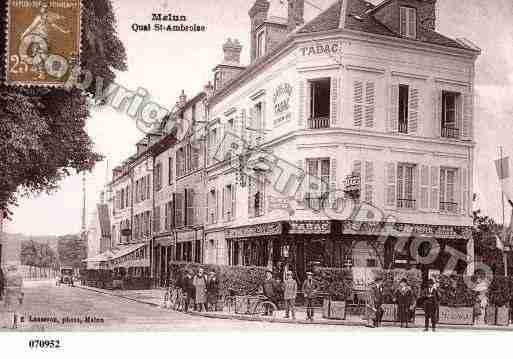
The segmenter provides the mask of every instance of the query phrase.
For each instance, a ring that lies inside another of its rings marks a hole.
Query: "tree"
[[[20,256],[21,264],[29,267],[29,274],[33,274],[33,270],[39,269],[39,275],[42,276],[42,272],[45,271],[45,273],[50,269],[56,269],[59,265],[57,257],[55,251],[46,243],[40,243],[36,241],[32,240],[22,241],[21,246],[21,252]]]
[[[79,235],[69,235],[67,236],[59,237],[58,245],[57,249],[59,261],[62,266],[77,268],[83,267],[83,262],[87,257],[87,246],[85,241],[81,239]]]
[[[6,47],[5,36],[0,36],[0,210],[4,209],[10,214],[9,208],[16,205],[18,196],[44,192],[52,192],[58,188],[58,182],[73,172],[90,171],[103,157],[93,149],[93,142],[84,129],[88,117],[91,104],[88,98],[95,95],[96,87],[95,82],[84,92],[77,89],[72,90],[39,88],[23,88],[4,85]],[[91,72],[94,78],[102,77],[102,87],[107,86],[115,80],[114,70],[126,71],[126,53],[123,45],[117,36],[116,23],[111,0],[88,0],[83,2],[82,33],[82,52],[81,56],[82,68]],[[6,34],[6,0],[0,0],[0,34]]]

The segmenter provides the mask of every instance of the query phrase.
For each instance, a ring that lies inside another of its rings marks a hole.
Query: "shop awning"
[[[128,255],[145,246],[146,246],[146,243],[138,243],[140,244],[136,244],[124,246],[118,250],[113,252],[113,257],[109,260],[118,259]]]
[[[109,261],[109,265],[112,267],[149,267],[149,258],[141,258],[141,253],[136,252],[147,245],[147,243],[140,243],[138,244],[128,245],[114,252],[113,257]]]
[[[105,252],[100,254],[96,256],[85,259],[85,260],[82,261],[88,263],[97,262],[95,263],[101,262],[105,262],[113,258],[113,254],[111,251],[107,251]]]

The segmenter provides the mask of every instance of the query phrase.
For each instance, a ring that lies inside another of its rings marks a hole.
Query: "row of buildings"
[[[289,0],[287,18],[272,15],[273,2],[256,0],[249,12],[251,26],[250,65],[240,64],[242,44],[229,38],[223,46],[224,60],[213,69],[213,81],[192,97],[180,94],[175,111],[137,143],[137,152],[113,171],[107,198],[99,206],[96,232],[89,240],[98,244],[88,260],[91,265],[128,269],[133,275],[153,277],[158,285],[166,282],[169,261],[185,261],[231,265],[252,265],[293,269],[300,279],[314,265],[352,268],[356,281],[366,282],[375,268],[421,267],[425,276],[444,267],[448,259],[443,254],[427,265],[420,258],[434,245],[454,248],[473,261],[471,202],[474,156],[473,120],[475,63],[481,51],[468,40],[455,40],[436,32],[437,0],[387,0],[376,6],[363,0],[339,0],[308,23],[304,23],[304,0]],[[406,251],[397,243],[410,243],[420,238],[416,253]],[[458,270],[465,270],[466,263],[459,263]]]

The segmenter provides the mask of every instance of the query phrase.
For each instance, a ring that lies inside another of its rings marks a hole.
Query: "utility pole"
[[[507,278],[508,274],[508,261],[506,249],[506,236],[509,234],[505,227],[505,205],[504,185],[501,185],[501,195],[502,217],[502,235],[500,240],[502,241],[502,249],[501,249],[503,257],[504,269],[504,274]],[[503,156],[503,148],[501,145],[499,148],[500,170],[500,176],[502,180],[504,179]],[[513,221],[513,214],[512,219]],[[511,223],[510,226],[511,228]]]

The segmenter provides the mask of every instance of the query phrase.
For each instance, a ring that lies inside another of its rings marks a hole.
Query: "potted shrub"
[[[488,300],[489,304],[487,308],[487,324],[505,326],[509,325],[509,303],[511,299],[510,279],[503,276],[495,276],[489,288],[488,295]]]
[[[467,286],[462,276],[457,275],[449,276],[443,275],[439,277],[439,292],[440,296],[439,319],[439,323],[445,324],[466,325],[472,325],[474,322],[474,306],[477,301],[477,293]]]
[[[324,299],[323,304],[323,316],[324,318],[345,320],[346,314],[346,301],[352,296],[352,274],[350,270],[338,268],[317,268],[314,278],[321,293],[325,293],[327,295]]]

